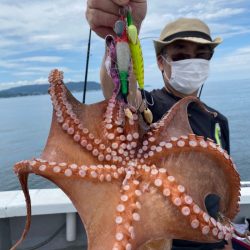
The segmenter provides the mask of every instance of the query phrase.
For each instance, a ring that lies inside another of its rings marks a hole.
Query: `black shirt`
[[[229,131],[228,122],[227,118],[221,114],[217,111],[206,105],[205,106],[209,111],[218,113],[216,117],[200,109],[195,103],[191,103],[188,107],[188,112],[189,122],[191,127],[193,131],[196,135],[204,136],[206,138],[210,138],[216,141],[215,136],[215,124],[218,123],[220,127],[220,139],[222,147],[230,153],[229,135]],[[164,88],[149,92],[145,92],[146,98],[149,104],[148,108],[150,109],[153,114],[153,122],[156,122],[161,119],[164,114],[177,102],[182,98],[177,97],[170,93]],[[178,240],[174,239],[173,242],[172,250],[179,250],[183,249],[190,250],[204,250],[219,249],[224,248],[225,240],[218,243],[202,243],[190,241]]]

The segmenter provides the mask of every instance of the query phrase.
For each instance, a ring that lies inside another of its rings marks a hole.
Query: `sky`
[[[17,86],[33,84],[44,84],[48,82],[47,78],[51,69],[58,68],[64,71],[65,81],[83,81],[84,77],[89,28],[88,24],[85,18],[86,0],[45,0],[41,1],[35,0],[0,0],[0,90],[6,89]],[[224,0],[174,0],[170,1],[152,0],[148,2],[148,13],[142,25],[140,34],[145,64],[145,83],[149,88],[162,86],[162,77],[157,67],[152,38],[158,38],[161,30],[167,23],[181,17],[193,17],[200,18],[208,24],[211,30],[212,38],[220,36],[224,39],[223,43],[216,48],[215,54],[211,62],[211,69],[209,81],[222,81],[250,79],[250,0],[236,0],[232,1]],[[88,81],[99,81],[99,71],[104,49],[104,41],[93,33],[92,37]]]

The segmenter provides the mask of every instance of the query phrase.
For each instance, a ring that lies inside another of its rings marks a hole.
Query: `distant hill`
[[[16,87],[0,91],[0,98],[5,98],[21,96],[36,95],[41,95],[48,94],[49,84],[44,84],[42,85],[28,85]],[[66,83],[67,88],[72,92],[82,92],[83,90],[83,82],[68,82],[70,83]],[[87,91],[96,90],[100,90],[101,88],[100,84],[96,82],[88,82],[87,87]]]

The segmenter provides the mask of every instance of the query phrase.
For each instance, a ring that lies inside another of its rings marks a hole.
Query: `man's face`
[[[202,59],[209,60],[212,58],[213,54],[213,49],[208,45],[199,44],[187,41],[175,41],[164,48],[160,56],[158,56],[158,65],[160,70],[165,72],[166,75],[169,80],[171,76],[171,66],[163,60],[162,56],[163,57],[169,61],[179,61],[181,60],[197,58]],[[169,88],[171,88],[168,83],[168,81],[164,76],[165,85]]]

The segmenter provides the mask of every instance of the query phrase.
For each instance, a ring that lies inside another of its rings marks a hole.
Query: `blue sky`
[[[85,18],[86,0],[59,0],[55,1],[47,0],[40,1],[36,0],[0,0],[0,90],[22,85],[47,83],[47,77],[51,69],[59,68],[65,72],[65,81],[80,81],[84,79],[84,74],[87,43],[89,28]],[[157,38],[163,26],[168,22],[180,17],[196,17],[205,21],[210,27],[213,38],[220,36],[225,41],[217,47],[215,55],[211,63],[210,81],[220,81],[250,79],[250,0],[205,0],[201,1],[195,0],[176,0],[172,1],[152,0],[148,3],[148,12],[141,30],[142,44],[145,61],[145,81],[148,86],[160,87],[162,83],[161,75],[157,67],[153,48],[152,37]],[[89,80],[99,81],[99,69],[104,49],[104,41],[93,34],[91,48],[89,75]]]

